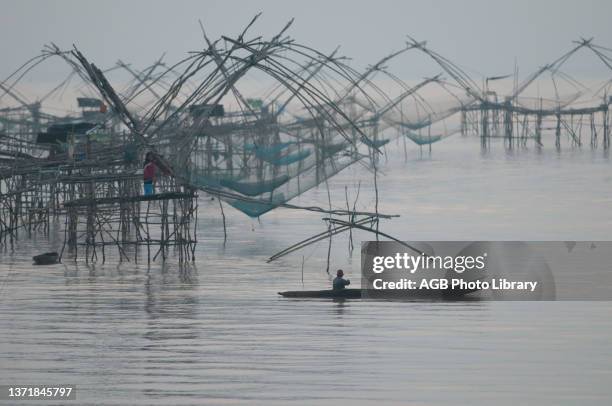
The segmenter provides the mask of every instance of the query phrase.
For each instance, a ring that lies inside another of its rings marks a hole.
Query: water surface
[[[126,404],[147,405],[192,404],[253,405],[327,404],[430,405],[482,404],[593,405],[609,404],[612,397],[612,323],[610,302],[401,302],[290,300],[275,295],[280,290],[325,288],[330,284],[326,271],[327,241],[267,265],[265,259],[291,244],[326,229],[318,214],[278,209],[255,221],[227,207],[229,239],[225,245],[217,201],[201,200],[196,263],[182,266],[171,260],[164,264],[108,263],[91,265],[71,262],[47,267],[31,267],[31,255],[60,247],[59,234],[23,239],[13,249],[0,249],[0,382],[4,384],[77,384],[78,404]],[[483,155],[477,139],[456,137],[435,145],[431,156],[410,146],[405,160],[401,143],[392,142],[380,165],[380,211],[402,217],[380,223],[384,231],[406,240],[610,240],[612,189],[609,161],[602,150],[523,150],[508,152],[498,147]],[[343,172],[329,182],[335,207],[345,207],[345,184],[352,200],[361,181],[359,209],[373,209],[374,197],[371,174],[358,165]],[[347,234],[333,239],[330,269],[343,268],[356,283],[359,277],[359,242],[374,238],[365,232],[354,232],[355,251],[349,255]],[[327,206],[327,190],[322,186],[291,202],[297,204]]]

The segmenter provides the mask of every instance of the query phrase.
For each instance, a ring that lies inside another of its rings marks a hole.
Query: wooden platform
[[[190,198],[196,197],[196,195],[192,193],[170,192],[166,193],[162,193],[150,195],[141,195],[121,197],[102,198],[92,199],[80,199],[64,202],[64,207],[81,207],[93,205],[103,205],[138,202],[151,201],[166,200]]]

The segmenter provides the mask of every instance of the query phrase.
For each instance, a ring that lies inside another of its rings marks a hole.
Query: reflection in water
[[[342,316],[343,315],[345,311],[345,307],[347,304],[347,300],[342,298],[337,298],[332,301],[334,304],[333,309],[333,313],[338,316]]]

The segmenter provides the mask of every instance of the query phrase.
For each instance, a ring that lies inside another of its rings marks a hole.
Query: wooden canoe
[[[464,299],[465,295],[476,292],[476,290],[419,290],[411,291],[408,295],[402,291],[369,291],[367,297],[372,299],[393,300],[410,300],[414,299],[437,300],[449,300]],[[349,288],[348,289],[336,290],[297,291],[292,291],[278,292],[279,295],[288,298],[327,298],[358,299],[362,298],[362,289]]]
[[[328,290],[306,291],[292,291],[278,292],[278,294],[284,297],[293,298],[347,298],[356,299],[361,298],[361,289],[344,289],[340,290]]]

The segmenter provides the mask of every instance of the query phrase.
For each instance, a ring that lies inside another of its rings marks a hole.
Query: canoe
[[[476,292],[478,290],[452,290],[417,290],[413,291],[408,295],[402,291],[391,291],[373,290],[369,291],[367,297],[372,299],[393,300],[410,300],[415,299],[438,300],[449,300],[464,299],[465,295]],[[333,298],[358,299],[362,298],[362,289],[353,289],[333,290],[301,291],[292,291],[278,292],[279,295],[288,298]]]
[[[33,257],[34,263],[37,265],[46,265],[55,264],[57,263],[59,258],[59,254],[56,252],[48,252],[50,253],[46,253],[38,255]]]
[[[361,298],[361,289],[344,289],[340,290],[329,290],[307,291],[294,291],[278,292],[278,294],[284,297],[293,298],[354,298],[356,299]]]

